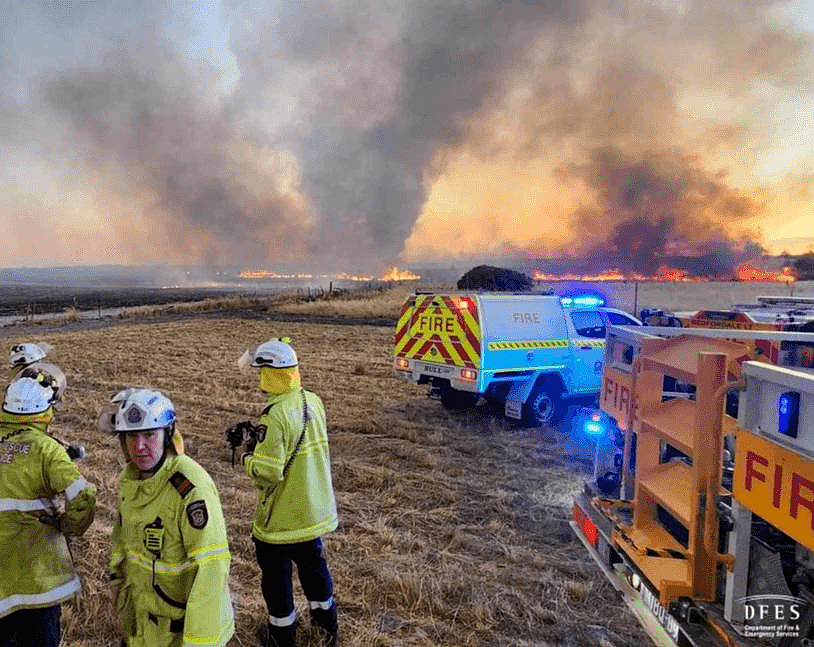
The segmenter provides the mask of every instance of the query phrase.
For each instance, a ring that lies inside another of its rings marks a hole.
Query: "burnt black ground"
[[[198,318],[233,318],[343,325],[367,325],[395,327],[395,319],[375,317],[363,318],[277,312],[268,305],[233,307],[223,307],[211,310],[176,312],[169,311],[137,317],[120,317],[101,314],[105,310],[142,306],[158,306],[232,297],[255,297],[257,293],[219,288],[123,288],[94,290],[83,288],[20,285],[10,286],[0,285],[0,316],[16,316],[21,318],[13,324],[0,327],[0,337],[18,336],[22,334],[58,331],[76,331],[139,323],[160,323]],[[88,316],[78,320],[37,318],[37,315],[66,312],[72,309],[85,312]],[[99,317],[94,316],[94,312],[101,312]]]
[[[200,288],[94,288],[15,284],[13,285],[0,285],[0,316],[10,316],[43,313],[63,312],[67,309],[88,310],[145,305],[157,305],[178,302],[203,300],[209,298],[237,295],[246,295],[247,291]]]

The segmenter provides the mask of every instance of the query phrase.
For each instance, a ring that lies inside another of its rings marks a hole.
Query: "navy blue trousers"
[[[262,573],[261,588],[270,616],[278,618],[286,618],[294,613],[292,570],[292,564],[296,564],[299,580],[306,598],[311,602],[332,602],[333,590],[332,578],[324,556],[322,541],[318,538],[311,541],[294,544],[269,544],[254,538],[257,560]]]
[[[12,613],[0,619],[0,647],[58,647],[61,639],[61,629],[60,625],[61,613],[61,604],[47,608],[33,609],[23,609]]]

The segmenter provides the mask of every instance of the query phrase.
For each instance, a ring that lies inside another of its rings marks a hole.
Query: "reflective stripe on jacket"
[[[21,609],[49,607],[61,603],[75,595],[82,588],[75,572],[64,534],[82,534],[92,522],[95,510],[95,490],[82,476],[76,464],[69,458],[65,449],[44,431],[47,425],[37,424],[14,424],[4,420],[0,424],[0,618]],[[48,524],[41,522],[40,517],[51,517]],[[65,502],[64,513],[60,509],[62,497]]]
[[[117,603],[129,647],[196,646],[220,647],[226,644],[234,632],[234,618],[228,583],[230,556],[220,498],[210,475],[191,458],[170,453],[152,478],[139,481],[137,471],[129,464],[121,476],[119,496],[119,518],[113,529],[110,566],[113,575],[124,580]],[[170,621],[183,626],[181,631],[172,633]]]
[[[315,394],[298,387],[285,393],[272,395],[267,401],[266,413],[260,417],[259,424],[266,426],[265,437],[245,460],[245,471],[253,480],[258,490],[258,500],[252,530],[253,537],[268,543],[289,544],[312,540],[334,530],[339,525],[332,483],[325,412],[322,400]],[[284,477],[283,471],[303,431],[303,392],[307,398],[308,422],[305,435]]]

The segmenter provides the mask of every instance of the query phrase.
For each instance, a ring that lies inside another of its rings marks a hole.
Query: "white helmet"
[[[20,373],[13,378],[6,388],[2,408],[6,413],[21,414],[31,414],[45,412],[59,401],[66,386],[66,380],[64,375],[58,367],[48,364],[38,364],[23,369]]]
[[[238,367],[243,368],[249,366],[259,368],[265,367],[274,368],[290,368],[298,365],[298,360],[295,352],[290,345],[291,337],[273,338],[265,342],[246,350],[238,360]]]
[[[176,412],[173,403],[164,395],[158,391],[140,388],[129,388],[121,391],[113,397],[109,403],[103,407],[97,425],[101,430],[111,433],[133,433],[171,427],[176,422]]]
[[[42,342],[36,343],[24,343],[11,346],[10,353],[9,366],[14,367],[26,366],[45,358],[53,349],[49,344]]]

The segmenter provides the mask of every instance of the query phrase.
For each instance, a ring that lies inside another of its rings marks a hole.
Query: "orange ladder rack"
[[[717,564],[726,558],[718,553],[718,529],[717,500],[720,489],[723,437],[735,430],[736,420],[724,414],[723,395],[732,368],[745,352],[744,344],[722,339],[682,336],[669,339],[649,340],[633,367],[633,405],[625,433],[626,457],[631,443],[631,434],[636,433],[635,483],[632,525],[614,530],[614,541],[630,558],[658,591],[660,602],[665,606],[683,595],[702,600],[714,600],[716,596]],[[695,400],[681,397],[663,401],[663,384],[665,375],[695,386]],[[662,461],[667,444],[685,456]],[[686,533],[676,532],[677,523]]]

